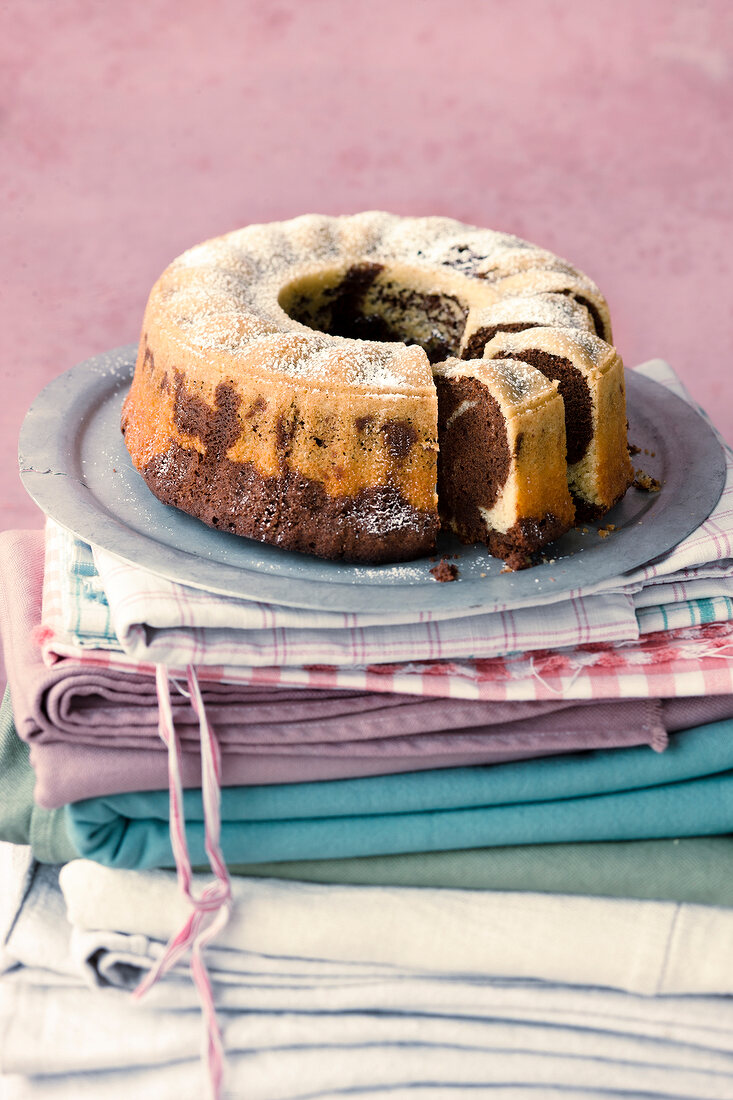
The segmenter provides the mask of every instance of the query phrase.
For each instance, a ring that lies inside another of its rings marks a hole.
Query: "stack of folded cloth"
[[[561,594],[552,602],[451,615],[344,614],[265,605],[183,587],[86,545],[50,521],[44,533],[8,533],[0,539],[3,638],[9,686],[0,714],[0,839],[23,847],[5,850],[8,896],[0,1003],[0,1065],[12,1096],[200,1096],[194,990],[185,979],[191,964],[208,1019],[209,1069],[218,1092],[219,1042],[226,1053],[225,1095],[296,1097],[490,1088],[498,1095],[619,1095],[727,1097],[733,1094],[733,938],[733,886],[728,872],[733,832],[733,458],[729,454],[726,490],[711,517],[662,560],[590,589]],[[676,376],[658,365],[647,373],[679,392]],[[210,982],[203,979],[200,946],[206,939]],[[147,995],[133,1003],[128,992],[145,979]]]

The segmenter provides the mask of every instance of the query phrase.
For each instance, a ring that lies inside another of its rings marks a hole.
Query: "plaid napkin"
[[[447,698],[510,701],[562,699],[670,698],[733,694],[733,624],[728,622],[642,636],[636,643],[622,643],[610,647],[589,645],[488,659],[421,661],[341,667],[323,664],[292,666],[201,666],[197,672],[202,682],[268,686],[286,686],[410,694]],[[121,652],[59,645],[42,629],[39,635],[44,662],[49,665],[68,656],[76,659],[80,666],[154,677],[156,664],[134,660]],[[185,679],[185,666],[168,666],[173,679]]]
[[[499,656],[509,652],[636,639],[640,635],[631,595],[619,592],[488,614],[460,613],[460,617],[433,620],[424,612],[418,622],[372,625],[367,621],[375,616],[293,609],[220,596],[167,581],[113,556],[95,551],[50,521],[47,530],[42,622],[52,632],[54,651],[74,656],[79,648],[119,650],[137,661],[176,665],[298,666],[307,663],[349,666],[410,660]],[[95,561],[103,572],[97,575]]]

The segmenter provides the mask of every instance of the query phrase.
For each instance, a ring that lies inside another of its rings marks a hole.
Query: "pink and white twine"
[[[215,1100],[220,1096],[224,1069],[224,1047],[214,1004],[213,990],[203,956],[204,948],[226,924],[231,910],[231,886],[228,872],[220,847],[221,826],[220,751],[216,737],[207,717],[195,670],[190,664],[186,671],[189,699],[199,720],[205,836],[205,849],[215,878],[197,898],[192,891],[192,870],[186,837],[181,776],[181,750],[172,715],[168,669],[160,664],[156,666],[156,683],[159,706],[159,735],[168,748],[168,764],[170,799],[170,835],[180,889],[192,908],[191,914],[177,934],[170,940],[162,957],[132,994],[138,1000],[169,970],[190,951],[192,975],[202,1007],[206,1029],[206,1057],[211,1097]]]

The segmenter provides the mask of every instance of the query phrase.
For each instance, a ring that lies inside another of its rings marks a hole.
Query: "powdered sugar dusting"
[[[157,311],[165,314],[183,344],[199,355],[218,350],[244,356],[251,365],[255,357],[267,368],[295,377],[369,387],[382,391],[430,384],[430,367],[421,348],[344,338],[314,331],[285,314],[278,301],[280,290],[297,276],[320,270],[346,270],[353,264],[398,262],[424,268],[435,280],[436,293],[449,273],[491,283],[500,299],[480,315],[483,323],[531,320],[535,324],[592,329],[592,322],[584,308],[561,291],[569,286],[597,289],[563,260],[516,237],[438,217],[404,218],[377,210],[341,217],[309,214],[284,222],[253,225],[192,247],[170,265],[153,291]]]
[[[484,347],[484,357],[489,359],[498,358],[536,348],[568,359],[578,365],[602,370],[610,366],[616,360],[617,354],[614,348],[593,332],[583,329],[555,325],[551,326],[534,326],[519,332],[498,332]]]
[[[593,332],[580,330],[560,329],[558,334],[565,337],[578,345],[595,365],[599,366],[605,362],[614,351],[609,344]]]
[[[546,391],[554,391],[555,385],[530,366],[519,361],[509,359],[503,360],[492,360],[488,364],[489,370],[481,376],[486,379],[490,378],[496,386],[501,387],[507,398],[514,404],[521,404],[530,396]]]
[[[417,531],[419,527],[415,510],[399,494],[388,489],[384,489],[374,494],[367,502],[360,504],[358,515],[358,525],[365,533],[382,536],[390,533],[411,529]]]
[[[475,312],[471,318],[473,332],[480,327],[487,327],[499,324],[508,324],[525,323],[538,326],[561,327],[594,331],[594,323],[587,309],[571,298],[561,293],[539,293],[527,296],[512,296],[500,299],[491,305]]]
[[[497,289],[502,296],[523,295],[533,295],[541,293],[576,293],[594,299],[601,297],[598,287],[589,278],[565,263],[561,262],[551,268],[538,264],[532,264],[526,269],[502,279]]]
[[[555,383],[547,380],[541,373],[529,365],[515,359],[471,360],[450,359],[436,369],[436,375],[450,379],[465,378],[474,378],[488,386],[490,390],[500,393],[504,400],[513,405],[519,405],[526,401],[529,397],[555,393]]]

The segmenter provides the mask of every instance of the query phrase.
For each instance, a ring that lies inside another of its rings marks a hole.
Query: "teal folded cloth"
[[[733,721],[728,720],[673,734],[667,751],[661,755],[644,746],[625,750],[602,751],[488,767],[457,768],[359,779],[222,790],[222,854],[229,863],[249,863],[330,859],[515,845],[720,835],[733,831]],[[173,858],[169,834],[169,792],[154,791],[88,799],[65,807],[69,839],[81,855],[113,867],[137,869],[171,866]],[[192,863],[205,865],[204,824],[200,790],[183,792],[187,837]]]

